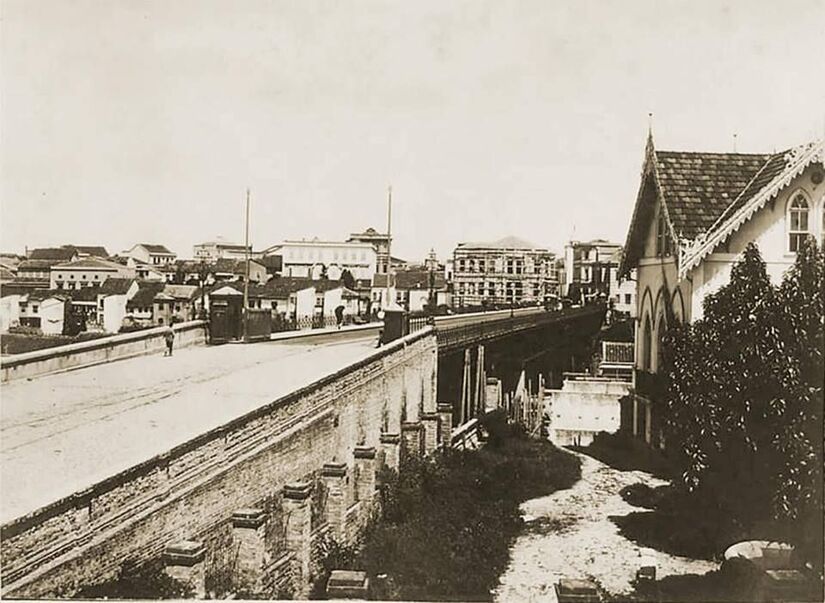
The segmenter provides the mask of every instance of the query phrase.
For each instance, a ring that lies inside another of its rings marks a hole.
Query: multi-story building
[[[555,269],[555,255],[548,250],[511,236],[491,243],[460,243],[453,253],[453,304],[457,306],[473,306],[487,304],[505,304],[531,302],[543,303],[551,296],[557,294],[558,278]]]
[[[250,257],[255,257],[252,251],[252,247],[241,244],[226,241],[219,238],[217,240],[200,243],[193,246],[194,260],[215,261],[226,258],[238,260],[245,259],[248,251]]]
[[[164,265],[174,263],[177,255],[164,246],[156,244],[138,243],[122,254],[128,257],[152,265]]]
[[[366,229],[363,233],[354,233],[350,235],[348,242],[355,243],[363,243],[370,244],[375,248],[376,254],[376,274],[387,274],[390,264],[390,251],[391,235],[378,232],[372,227]]]
[[[355,279],[371,279],[376,272],[377,262],[377,252],[372,243],[322,241],[315,237],[313,240],[287,241],[264,250],[263,256],[279,255],[282,259],[282,276],[308,277],[315,279],[327,278],[331,280],[340,280],[343,270],[348,270]]]
[[[778,153],[762,154],[680,152],[655,150],[652,136],[648,139],[641,182],[625,247],[625,254],[620,273],[626,275],[635,269],[637,273],[636,294],[635,392],[631,420],[633,433],[644,437],[646,441],[660,443],[660,425],[666,410],[660,399],[661,383],[657,375],[662,367],[662,351],[669,318],[689,322],[702,317],[704,299],[729,282],[731,270],[749,243],[756,242],[771,280],[776,284],[793,262],[801,241],[807,236],[825,242],[825,142],[810,143]]]
[[[564,267],[565,271],[565,288],[562,295],[581,302],[600,296],[606,298],[610,295],[611,287],[611,280],[615,280],[618,267],[618,253],[621,249],[621,245],[601,239],[596,239],[591,241],[571,241],[565,247]]]
[[[99,286],[109,277],[126,278],[135,278],[136,272],[134,268],[106,260],[90,257],[69,262],[54,264],[50,270],[50,289],[78,289],[90,286]]]

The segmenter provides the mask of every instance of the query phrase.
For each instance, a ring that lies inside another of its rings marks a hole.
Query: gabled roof
[[[394,273],[392,280],[393,286],[398,289],[405,290],[428,290],[430,286],[430,272],[427,270],[404,270]],[[433,289],[443,289],[446,285],[444,275],[436,270],[433,274]],[[378,288],[386,287],[387,279],[387,274],[375,274],[373,281],[373,287]]]
[[[13,271],[9,269],[4,266],[0,265],[0,279],[6,281],[14,279],[15,275]]]
[[[61,248],[39,248],[31,250],[28,256],[30,260],[56,260],[65,261],[70,260],[75,257],[76,251],[71,248],[63,247]]]
[[[109,277],[102,284],[99,289],[99,293],[103,295],[126,295],[134,282],[134,279],[127,278]]]
[[[175,299],[191,300],[194,296],[199,287],[192,285],[166,284],[163,292]]]
[[[771,155],[755,154],[679,152],[667,151],[655,151],[658,185],[666,203],[668,216],[675,235],[692,240],[709,228],[740,194],[771,158]]]
[[[55,265],[62,263],[63,260],[53,259],[29,259],[21,262],[17,268],[18,272],[33,271],[43,271],[44,269],[48,269]]]
[[[697,254],[703,257],[754,213],[762,198],[773,196],[815,158],[822,155],[822,143],[812,143],[779,153],[763,154],[719,153],[656,151],[652,136],[648,137],[641,183],[625,247],[624,260],[620,272],[624,275],[637,263],[642,251],[643,240],[650,226],[656,201],[661,202],[673,238],[679,242],[682,254],[679,261],[679,272],[683,277],[690,266],[695,265]]]
[[[153,254],[166,255],[176,255],[163,245],[155,244],[139,243],[138,245],[143,247],[149,252]]]
[[[246,271],[246,260],[227,258],[220,258],[212,265],[211,270],[216,273],[226,273],[238,275],[245,275]],[[257,264],[262,267],[264,265],[259,262],[250,258],[250,266],[253,264]]]
[[[78,289],[58,290],[62,293],[65,294],[74,302],[87,302],[96,303],[99,291],[99,287],[88,286]]]
[[[139,281],[139,290],[127,303],[127,308],[142,307],[151,306],[155,298],[165,288],[165,283],[153,281]]]
[[[66,248],[75,249],[78,253],[102,258],[107,258],[109,255],[105,247],[101,246],[87,246],[67,245]]]
[[[118,263],[98,258],[89,257],[69,262],[54,265],[53,267],[59,269],[76,269],[99,270],[121,270],[122,266]]]

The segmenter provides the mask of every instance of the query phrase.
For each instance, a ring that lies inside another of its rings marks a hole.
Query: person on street
[[[173,351],[174,339],[174,332],[171,326],[167,326],[164,334],[164,338],[166,345],[166,350],[163,356],[172,356]]]
[[[337,328],[340,330],[343,324],[344,318],[344,311],[345,309],[343,305],[339,305],[334,310],[336,318]]]

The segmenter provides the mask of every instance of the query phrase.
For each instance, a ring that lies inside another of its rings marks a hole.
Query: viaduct
[[[168,573],[191,585],[196,597],[220,597],[239,590],[274,597],[306,597],[326,542],[351,540],[367,520],[375,501],[377,471],[384,466],[396,469],[406,455],[425,455],[452,444],[455,435],[484,410],[482,389],[493,375],[507,386],[522,369],[539,373],[564,369],[579,342],[586,342],[599,329],[605,310],[600,306],[553,313],[540,311],[450,317],[412,327],[417,330],[291,392],[279,396],[138,463],[74,491],[3,520],[0,547],[3,597],[72,597],[79,589],[115,578],[126,564],[138,565],[162,558]]]

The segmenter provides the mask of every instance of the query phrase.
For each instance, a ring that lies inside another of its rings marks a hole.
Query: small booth
[[[383,310],[383,317],[384,325],[381,338],[381,344],[384,345],[390,342],[405,336],[409,333],[409,326],[408,313],[401,307],[396,304],[392,304]]]

